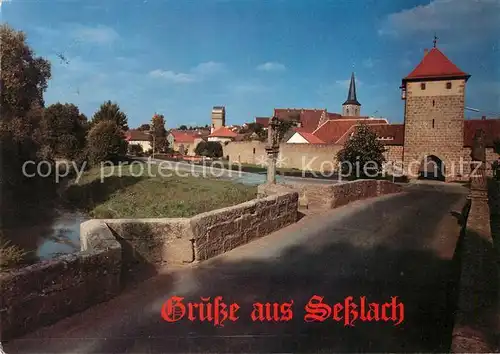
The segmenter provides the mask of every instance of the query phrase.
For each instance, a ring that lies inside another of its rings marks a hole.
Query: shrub
[[[131,144],[130,146],[129,144],[129,149],[128,149],[130,154],[138,156],[142,154],[143,153],[143,149],[141,145],[137,144]]]
[[[195,150],[195,154],[200,156],[204,156],[214,158],[219,158],[223,156],[223,150],[222,145],[218,142],[213,141],[205,142],[207,141],[202,141],[196,146]]]
[[[0,239],[0,270],[4,270],[10,268],[18,266],[24,263],[28,254],[29,253],[22,250],[22,249],[14,245],[12,245],[10,241],[5,241],[2,236]]]
[[[105,120],[96,124],[90,131],[88,135],[88,156],[91,163],[95,164],[104,161],[119,159],[125,155],[127,151],[128,144],[121,130],[114,121]]]

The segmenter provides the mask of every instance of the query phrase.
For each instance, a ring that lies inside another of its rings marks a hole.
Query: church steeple
[[[353,72],[351,76],[350,84],[347,99],[343,104],[343,115],[346,116],[359,116],[360,114],[360,108],[361,104],[358,102],[356,94],[355,77]]]

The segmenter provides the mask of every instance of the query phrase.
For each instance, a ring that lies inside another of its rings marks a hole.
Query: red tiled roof
[[[223,126],[213,131],[209,136],[212,137],[217,137],[232,138],[236,138],[237,134],[232,131],[226,127]]]
[[[437,48],[433,48],[429,53],[425,55],[421,62],[417,66],[404,80],[411,79],[437,78],[446,77],[468,77],[469,75],[461,70],[454,64]]]
[[[328,120],[329,119],[341,119],[342,117],[342,115],[337,113],[327,113]]]
[[[325,144],[325,142],[313,134],[305,131],[295,131],[299,134],[309,143],[312,144]]]
[[[388,124],[385,119],[339,119],[329,120],[316,129],[313,133],[317,137],[327,143],[335,143],[352,127],[361,123],[361,122],[365,122],[368,124]]]
[[[269,117],[256,117],[255,119],[255,123],[260,124],[265,128],[267,128],[269,124]]]
[[[493,141],[496,139],[500,139],[500,119],[473,119],[469,120],[465,120],[464,125],[464,147],[472,147],[475,134],[476,134],[477,129],[482,129],[485,133],[485,142],[487,147],[493,147]]]
[[[195,139],[200,137],[200,136],[193,134],[187,134],[186,131],[173,130],[169,133],[172,134],[174,138],[174,142],[179,143],[193,143]]]
[[[127,141],[150,141],[150,135],[147,133],[146,132],[134,129],[132,129],[127,131],[124,133]]]
[[[322,109],[275,109],[274,113],[279,119],[288,120],[292,119],[289,115],[298,115],[301,126],[304,130],[312,133],[318,126],[321,118],[322,114],[327,114],[326,110]]]

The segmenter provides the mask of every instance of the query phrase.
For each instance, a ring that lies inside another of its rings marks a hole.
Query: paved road
[[[150,159],[151,163],[156,164],[163,163],[163,167],[167,169],[172,169],[180,172],[183,174],[190,174],[197,177],[206,177],[228,179],[241,183],[252,185],[258,185],[266,182],[266,173],[254,173],[230,170],[214,167],[205,166],[181,162],[168,161],[157,159]],[[335,179],[321,179],[287,176],[277,176],[277,182],[300,182],[318,184],[330,184],[339,182]],[[142,158],[143,161],[149,161],[145,158]]]
[[[451,259],[458,236],[459,227],[449,211],[461,209],[465,199],[465,191],[459,187],[412,185],[404,193],[356,203],[321,214],[306,216],[295,224],[202,264],[160,275],[123,294],[111,301],[4,345],[5,353],[146,353],[191,352],[447,352],[450,339],[450,324],[446,302],[451,270]],[[324,296],[327,303],[334,304],[351,295],[359,302],[359,296],[366,296],[369,302],[384,302],[397,295],[405,305],[405,319],[401,326],[383,322],[364,323],[358,320],[352,328],[330,319],[320,323],[307,323],[303,321],[304,305],[312,295]],[[225,322],[224,328],[217,328],[208,323],[190,322],[167,323],[160,317],[161,307],[169,296],[185,296],[188,301],[199,301],[200,297],[221,295],[228,302],[237,302],[241,307],[238,322]],[[253,323],[249,318],[253,302],[280,302],[294,300],[294,319],[283,323]]]

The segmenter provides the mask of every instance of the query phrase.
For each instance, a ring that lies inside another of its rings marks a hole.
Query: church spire
[[[342,105],[356,105],[360,106],[360,103],[357,101],[356,92],[355,80],[354,71],[351,76],[350,84],[349,89],[348,96],[346,102]]]

